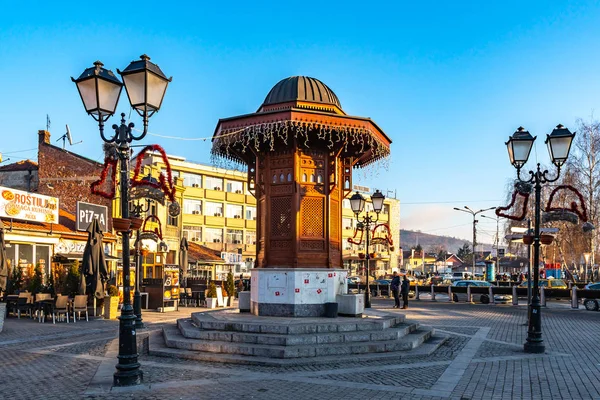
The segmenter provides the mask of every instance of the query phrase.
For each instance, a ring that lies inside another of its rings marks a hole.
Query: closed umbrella
[[[8,267],[6,257],[5,243],[4,234],[4,225],[0,219],[0,292],[4,292],[6,289],[8,277]]]
[[[108,275],[103,247],[102,243],[103,233],[100,227],[98,220],[94,219],[87,229],[88,235],[88,239],[85,247],[83,256],[82,275],[86,277],[82,279],[85,293],[85,279],[90,281],[91,289],[96,298],[100,299],[104,298],[104,282],[108,279]],[[81,281],[80,283],[80,292],[81,290]]]
[[[189,246],[186,238],[184,236],[181,240],[180,244],[180,248],[179,265],[182,272],[182,277],[184,280],[187,279],[188,263],[188,252]]]

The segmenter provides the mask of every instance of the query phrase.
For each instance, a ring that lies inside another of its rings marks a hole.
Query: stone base
[[[251,302],[251,310],[252,314],[259,316],[297,317],[320,317],[325,315],[325,304],[287,304],[265,303]]]
[[[343,269],[314,268],[310,269],[288,268],[256,268],[251,270],[251,302],[250,307],[252,314],[259,316],[292,317],[325,317],[325,303],[336,302],[337,294],[347,294],[347,271]]]
[[[241,313],[242,312],[250,312],[251,308],[250,296],[250,292],[248,291],[241,291],[243,292],[239,292],[238,307]]]

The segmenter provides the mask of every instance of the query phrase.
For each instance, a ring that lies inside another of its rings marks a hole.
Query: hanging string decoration
[[[532,185],[528,183],[522,182],[515,182],[515,191],[513,192],[511,201],[508,205],[504,207],[500,207],[496,208],[495,212],[498,217],[502,217],[513,220],[517,221],[521,221],[525,219],[526,215],[529,198],[532,191]],[[522,207],[521,209],[521,213],[517,215],[511,215],[504,212],[513,208],[517,202],[518,197],[522,199],[521,203]]]
[[[157,216],[153,215],[148,215],[145,219],[143,223],[142,228],[138,237],[138,240],[151,240],[157,242],[163,239],[162,232],[162,228],[160,220]],[[148,222],[152,222],[158,225],[152,229],[147,226]]]
[[[278,142],[283,143],[286,147],[295,140],[299,147],[310,148],[313,143],[319,142],[330,150],[340,146],[346,155],[359,156],[369,153],[369,157],[359,162],[356,166],[362,167],[388,157],[390,153],[389,147],[382,142],[376,133],[367,128],[355,126],[320,123],[302,120],[286,120],[266,123],[261,123],[240,128],[222,129],[213,139],[212,154],[236,163],[245,164],[244,155],[250,156],[256,153],[278,151]]]

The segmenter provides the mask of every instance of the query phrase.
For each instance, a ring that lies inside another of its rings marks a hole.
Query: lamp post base
[[[541,342],[530,341],[532,342],[528,341],[524,344],[524,351],[527,353],[536,354],[540,354],[545,353],[545,345],[544,345],[542,340],[539,341]]]
[[[365,293],[365,308],[371,308],[371,298],[370,293],[369,286],[368,284]]]
[[[529,308],[529,325],[527,337],[524,346],[525,353],[540,354],[545,352],[545,346],[542,338],[541,325],[541,312],[538,298],[534,298]]]
[[[142,384],[143,378],[143,373],[138,362],[137,343],[136,339],[135,318],[131,304],[125,304],[120,317],[119,330],[119,346],[118,363],[116,366],[117,371],[113,374],[113,386],[129,386]]]

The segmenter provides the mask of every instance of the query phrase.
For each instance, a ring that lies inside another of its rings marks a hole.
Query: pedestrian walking
[[[391,283],[391,289],[393,294],[394,300],[395,303],[394,308],[400,308],[399,290],[401,285],[400,278],[397,272],[395,271],[394,270],[393,277]]]
[[[401,291],[403,302],[403,309],[407,309],[408,307],[408,298],[410,285],[410,281],[409,281],[407,276],[405,274],[401,285]]]

